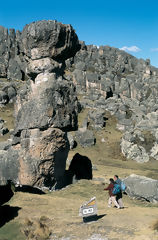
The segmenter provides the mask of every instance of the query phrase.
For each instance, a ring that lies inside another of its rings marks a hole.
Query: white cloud
[[[138,52],[142,50],[136,46],[126,47],[128,46],[123,46],[122,48],[118,48],[121,50],[131,52]]]
[[[158,52],[158,48],[152,48],[151,51],[154,52]]]

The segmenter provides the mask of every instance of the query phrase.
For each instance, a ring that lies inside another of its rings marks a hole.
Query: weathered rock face
[[[85,130],[84,128],[80,128],[76,133],[76,139],[77,143],[78,143],[83,147],[89,147],[95,145],[95,137],[93,133],[93,131],[89,130]]]
[[[18,177],[19,167],[19,162],[17,161],[19,154],[18,147],[17,147],[13,149],[10,145],[10,148],[6,150],[0,150],[0,162],[1,166],[0,171],[0,184],[6,184],[6,182],[8,179],[12,179],[14,182],[18,182]]]
[[[44,21],[34,22],[25,26],[22,32],[21,39],[22,37],[23,52],[24,50],[25,55],[32,59],[32,60],[36,60],[42,58],[49,57],[55,60],[60,60],[64,61],[64,60],[73,56],[79,49],[79,45],[78,38],[75,32],[71,26],[72,25],[66,25],[59,23],[55,21],[48,21],[42,20]]]
[[[7,70],[9,57],[8,50],[8,30],[5,28],[1,26],[0,27],[0,76],[2,77],[6,77],[7,75]]]
[[[18,160],[20,164],[18,176],[19,182],[25,185],[47,186],[51,186],[63,176],[65,169],[66,159],[69,151],[69,147],[67,139],[67,134],[58,129],[54,128],[49,128],[44,131],[40,131],[39,129],[25,130],[22,131],[20,152]]]
[[[56,21],[49,20],[49,21],[44,20],[40,21],[34,22],[25,26],[22,32],[17,31],[16,34],[14,29],[10,29],[8,34],[8,30],[0,25],[0,77],[6,77],[13,80],[15,79],[22,80],[26,79],[26,74],[31,75],[36,75],[44,71],[43,69],[50,71],[58,70],[61,66],[60,62],[64,62],[68,58],[73,57],[75,53],[79,50],[80,46],[77,35],[71,25],[65,25]],[[31,62],[28,64],[29,60]]]
[[[21,55],[19,47],[20,37],[19,39],[20,33],[21,32],[17,31],[16,34],[14,29],[10,29],[8,34],[8,29],[4,28],[5,27],[0,26],[0,77],[8,77],[8,79],[22,79],[22,72],[24,69],[23,60],[21,57]]]
[[[138,175],[133,174],[131,175],[125,179],[124,180],[125,183],[127,187],[126,191],[128,195],[134,198],[143,199],[144,199],[151,202],[158,202],[158,181],[153,179],[142,176],[138,176]]]
[[[3,152],[2,165],[6,167],[9,156],[11,150],[17,171],[12,177],[23,184],[37,185],[42,186],[52,184],[63,173],[68,149],[67,137],[65,132],[76,128],[77,124],[77,113],[78,105],[74,85],[76,86],[77,92],[81,97],[80,103],[84,107],[94,108],[95,112],[91,111],[88,117],[92,122],[93,127],[98,129],[104,127],[104,113],[106,109],[117,117],[118,121],[117,128],[124,132],[121,142],[121,149],[123,154],[128,158],[141,162],[147,162],[151,157],[158,160],[157,129],[158,95],[158,69],[151,66],[149,61],[139,60],[123,51],[106,46],[97,47],[95,46],[87,46],[82,42],[80,46],[76,33],[71,26],[62,24],[55,21],[40,21],[26,25],[22,32],[15,32],[12,28],[8,33],[7,29],[0,27],[0,77],[8,77],[8,79],[22,79],[29,78],[27,82],[19,92],[17,98],[15,109],[15,129],[13,138],[11,143],[2,145],[1,149]],[[92,132],[88,131],[86,126],[83,130],[78,132],[78,141],[83,147],[95,144],[95,138]],[[7,85],[0,93],[0,103],[6,103],[14,98],[16,94],[16,87]],[[61,169],[56,171],[58,164],[61,165]],[[46,134],[50,140],[50,143],[46,141]],[[47,159],[44,165],[44,160],[43,155]],[[1,179],[7,178],[2,174]],[[61,159],[61,151],[63,154],[63,159]]]
[[[153,88],[149,90],[148,86],[154,85],[156,78],[157,80],[158,70],[151,66],[149,61],[139,60],[131,55],[124,52],[118,49],[106,46],[102,46],[98,47],[91,45],[87,46],[82,43],[81,49],[76,53],[75,57],[67,60],[66,63],[66,67],[70,72],[73,80],[77,87],[78,93],[88,93],[90,99],[95,101],[99,99],[103,95],[105,99],[113,96],[113,94],[119,94],[122,98],[123,96],[141,101],[146,99],[152,94]],[[156,83],[155,85],[157,90]]]
[[[25,92],[18,97],[16,105],[16,125],[11,145],[9,149],[1,150],[2,156],[1,161],[2,171],[0,179],[4,184],[4,180],[10,178],[16,182],[27,185],[36,186],[52,186],[64,174],[66,161],[69,149],[69,144],[65,130],[71,130],[77,127],[77,100],[74,87],[65,80],[49,77],[48,82],[42,81],[39,83],[30,81],[30,85]],[[12,174],[5,169],[11,169],[11,162],[14,163],[15,169],[13,168]],[[12,152],[13,158],[9,157]]]
[[[56,78],[55,74],[45,74],[41,73],[36,77],[35,82],[31,81],[29,88],[31,88],[30,92],[27,88],[28,93],[23,95],[23,89],[17,98],[16,111],[16,125],[15,129],[16,135],[24,129],[32,129],[37,128],[42,129],[46,129],[50,127],[58,128],[64,130],[75,129],[77,126],[77,111],[78,105],[77,98],[75,94],[75,89],[73,84],[69,83],[61,77],[60,78]]]
[[[10,79],[16,79],[20,80],[24,77],[23,76],[21,68],[18,63],[15,59],[11,59],[10,58],[8,67],[7,72],[7,78]]]
[[[151,157],[157,160],[158,158],[157,138],[155,135],[157,131],[158,92],[157,84],[158,82],[158,69],[151,66],[149,60],[139,60],[132,56],[118,49],[105,46],[98,47],[94,46],[86,46],[83,42],[81,48],[74,57],[66,61],[66,67],[65,76],[69,75],[69,78],[75,83],[78,94],[83,96],[80,101],[81,105],[85,107],[111,112],[112,116],[114,114],[118,120],[117,128],[125,133],[121,141],[121,149],[123,154],[127,157],[141,163],[149,161]],[[147,136],[144,137],[144,131],[148,132]],[[127,139],[129,133],[133,136]],[[136,135],[139,130],[139,137]]]
[[[77,126],[77,114],[78,104],[75,92],[74,86],[61,78],[56,78],[55,74],[39,74],[35,80],[36,82],[30,81],[30,85],[26,92],[18,96],[16,107],[16,125],[14,134],[20,137],[20,145],[18,161],[20,165],[18,176],[18,180],[21,184],[41,186],[51,186],[63,176],[67,157],[69,150],[69,145],[66,132],[64,131],[75,129]]]
[[[62,77],[62,69],[64,65],[64,60],[75,53],[79,46],[78,39],[71,26],[58,23],[54,21],[40,21],[42,22],[33,23],[25,27],[21,35],[21,44],[20,46],[23,51],[25,62],[27,59],[27,73],[30,78],[24,86],[18,91],[17,98],[15,105],[15,128],[10,145],[3,144],[1,152],[1,162],[2,170],[0,180],[3,182],[9,178],[21,184],[35,186],[51,186],[60,180],[64,174],[66,161],[69,149],[69,144],[66,131],[77,129],[78,100],[76,96],[74,84]],[[15,167],[11,173],[6,171],[10,168],[12,162]],[[10,155],[13,156],[10,161]]]
[[[66,161],[69,150],[69,145],[66,132],[61,130],[73,130],[77,125],[77,99],[75,95],[74,88],[70,84],[63,80],[63,81],[57,83],[57,78],[55,83],[51,78],[52,84],[52,89],[50,84],[41,86],[38,84],[31,82],[32,86],[29,88],[31,92],[28,91],[26,95],[21,95],[17,101],[16,108],[17,106],[16,126],[11,144],[9,146],[5,144],[1,151],[1,182],[4,183],[6,179],[11,179],[20,184],[43,187],[41,186],[51,186],[64,175]],[[50,94],[45,95],[46,91]]]
[[[90,110],[88,113],[89,120],[90,124],[90,126],[97,130],[102,129],[105,125],[105,115],[104,117],[105,113],[104,110],[96,109],[98,110]]]

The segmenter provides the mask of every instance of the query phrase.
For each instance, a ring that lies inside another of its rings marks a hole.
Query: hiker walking
[[[106,190],[110,191],[109,192],[109,193],[108,207],[109,207],[113,206],[112,205],[113,202],[114,204],[119,210],[120,207],[117,201],[116,202],[116,198],[114,194],[113,195],[114,183],[115,185],[114,179],[110,178],[109,180],[110,182],[107,188],[103,189]]]
[[[122,210],[124,207],[122,199],[122,189],[123,191],[122,186],[122,182],[120,178],[119,179],[118,175],[114,175],[114,180],[116,185],[117,183],[120,187],[120,193],[119,191],[116,195],[116,200]]]

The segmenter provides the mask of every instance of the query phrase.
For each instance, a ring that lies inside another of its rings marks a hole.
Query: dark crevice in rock
[[[110,89],[107,93],[106,99],[111,98],[109,97],[113,97],[113,92],[111,88]]]

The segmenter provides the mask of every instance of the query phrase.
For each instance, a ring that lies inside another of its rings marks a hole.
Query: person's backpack
[[[126,186],[124,182],[122,180],[121,183],[121,190],[124,191],[126,190]]]
[[[119,184],[115,183],[114,186],[112,193],[115,195],[121,192],[121,186]]]

